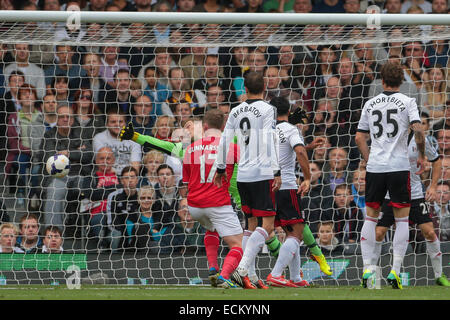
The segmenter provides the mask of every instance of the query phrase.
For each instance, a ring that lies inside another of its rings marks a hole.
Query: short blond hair
[[[153,160],[156,160],[160,162],[161,164],[164,163],[164,155],[162,152],[155,150],[151,150],[145,154],[143,158],[142,162],[145,166],[149,161]]]
[[[15,224],[9,223],[3,223],[0,227],[0,235],[2,234],[4,229],[12,229],[14,230],[16,237],[19,233],[19,230],[17,226]]]
[[[138,195],[138,200],[144,192],[149,191],[152,193],[152,197],[154,200],[155,196],[155,191],[153,187],[154,186],[148,185],[144,185],[139,188]]]

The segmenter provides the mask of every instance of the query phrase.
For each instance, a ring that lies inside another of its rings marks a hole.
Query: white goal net
[[[201,16],[184,22],[174,13],[172,23],[145,23],[142,18],[133,22],[124,14],[108,21],[106,14],[69,21],[32,15],[16,20],[0,15],[0,155],[2,183],[0,276],[8,283],[52,283],[65,281],[70,265],[78,266],[84,283],[145,284],[207,284],[208,271],[203,238],[205,231],[189,214],[181,181],[180,149],[172,146],[185,146],[191,141],[184,126],[190,121],[199,121],[207,110],[218,108],[226,114],[247,97],[242,78],[247,70],[263,72],[266,86],[265,100],[280,96],[287,97],[293,109],[301,108],[306,112],[308,124],[299,125],[307,143],[312,173],[312,190],[303,200],[303,209],[311,229],[334,272],[330,278],[321,274],[317,264],[309,259],[307,245],[301,248],[303,276],[307,281],[337,285],[358,285],[361,275],[360,234],[365,215],[365,170],[354,140],[358,120],[365,101],[383,91],[379,72],[383,64],[390,60],[403,66],[405,77],[400,92],[417,99],[430,144],[442,157],[442,169],[436,174],[432,162],[421,177],[425,190],[438,173],[438,197],[424,208],[424,214],[430,215],[441,244],[444,272],[449,272],[450,225],[449,196],[450,162],[449,53],[450,23],[395,23],[383,24],[375,15],[370,24],[329,18],[319,23],[304,23],[307,14],[293,22],[294,15],[272,14],[280,21],[255,22],[244,19],[225,24],[226,13],[215,24]],[[417,226],[411,225],[410,242],[402,271],[404,285],[425,285],[433,283],[435,276],[426,248],[426,240]],[[117,137],[121,127],[132,121],[137,132],[156,138],[154,144],[142,146],[130,141],[120,142]],[[70,159],[70,172],[63,178],[51,177],[46,170],[47,160],[62,153]],[[379,265],[383,273],[389,272],[393,226],[384,237]],[[264,280],[276,260],[264,249],[257,257],[257,270]],[[153,198],[150,210],[143,209],[149,190]],[[333,222],[331,241],[325,236],[328,220]],[[228,250],[222,245],[218,257],[223,258]],[[243,215],[235,202],[236,212],[244,224]],[[12,230],[14,243],[8,242],[7,233]],[[318,138],[323,142],[313,148]],[[366,15],[358,21],[368,21]]]

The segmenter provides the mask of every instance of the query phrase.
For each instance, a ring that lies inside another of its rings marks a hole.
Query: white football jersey
[[[408,147],[408,152],[410,167],[410,177],[411,199],[414,200],[419,199],[423,199],[424,197],[423,185],[420,176],[415,173],[418,171],[417,160],[419,158],[419,154],[418,150],[413,134],[410,134],[408,138],[409,142]],[[425,156],[427,157],[428,161],[433,162],[439,160],[439,155],[438,151],[434,148],[428,139],[425,139]],[[390,199],[388,192],[385,199]]]
[[[294,148],[299,145],[304,146],[304,140],[299,131],[298,128],[287,122],[284,121],[277,124],[276,128],[279,142],[279,161],[281,170],[281,174],[282,184],[280,190],[298,189],[297,181],[295,173],[296,158],[296,154]]]
[[[367,172],[376,173],[386,172],[405,171],[410,170],[408,155],[408,131],[411,123],[420,122],[420,118],[417,105],[415,99],[398,92],[383,92],[365,103],[358,126],[358,131],[370,133],[371,142],[369,158],[367,165]]]
[[[227,148],[236,135],[240,151],[237,178],[237,182],[252,182],[274,179],[274,173],[280,170],[278,159],[278,140],[276,134],[276,108],[264,101],[260,100],[247,100],[231,110],[220,141],[217,160],[217,169],[225,169],[226,165],[226,160]]]

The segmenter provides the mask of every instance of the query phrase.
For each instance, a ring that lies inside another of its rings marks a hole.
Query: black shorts
[[[432,222],[431,215],[427,204],[424,199],[416,199],[411,201],[411,206],[409,216],[409,224],[415,224],[420,225],[425,223]],[[381,209],[382,215],[377,224],[377,226],[387,227],[388,228],[396,223],[395,222],[392,206],[389,199],[385,199],[383,203],[382,210]]]
[[[272,190],[272,186],[273,180],[262,180],[264,181],[250,182],[237,182],[237,186],[238,190],[241,200],[241,204],[242,210],[245,214],[250,215],[257,217],[272,216],[276,216],[275,197],[274,193]]]
[[[377,173],[366,172],[366,206],[376,209],[380,208],[385,198],[387,191],[389,191],[392,206],[397,208],[410,207],[411,203],[410,173],[409,171],[408,171],[397,171],[399,172]]]
[[[276,208],[277,214],[275,220],[275,226],[282,226],[282,227],[299,223],[305,223],[304,215],[301,209],[301,196],[298,194],[296,189],[294,190],[280,190],[275,193],[276,204]]]

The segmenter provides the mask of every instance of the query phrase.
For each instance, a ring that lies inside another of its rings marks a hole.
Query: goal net
[[[301,247],[303,277],[310,282],[338,285],[358,285],[362,272],[360,234],[365,215],[365,168],[354,140],[361,109],[367,99],[383,92],[379,68],[389,60],[403,66],[405,78],[400,91],[417,100],[430,144],[443,158],[443,167],[436,169],[431,161],[421,177],[425,191],[438,169],[437,199],[423,207],[423,214],[430,215],[441,244],[444,273],[449,274],[450,223],[448,182],[450,177],[450,114],[447,104],[450,29],[447,20],[414,20],[403,15],[394,22],[382,23],[387,15],[354,15],[350,18],[300,15],[274,14],[253,20],[247,15],[217,15],[217,19],[198,14],[184,20],[175,14],[158,23],[158,16],[149,14],[146,18],[126,14],[109,16],[105,13],[92,16],[83,13],[67,16],[8,12],[21,18],[14,19],[0,14],[1,71],[0,76],[0,148],[2,164],[2,222],[0,272],[3,283],[64,283],[76,269],[83,283],[139,284],[208,284],[208,269],[203,240],[205,231],[189,214],[181,182],[182,166],[179,153],[173,151],[169,142],[185,147],[192,141],[185,124],[200,120],[206,111],[218,108],[226,114],[246,98],[243,76],[248,70],[264,72],[267,102],[278,96],[287,97],[293,109],[302,108],[307,114],[307,124],[298,124],[307,144],[312,173],[312,190],[303,200],[303,209],[311,229],[334,272],[332,277],[324,277],[316,263],[308,259],[309,249]],[[434,283],[435,275],[427,250],[426,240],[417,226],[411,225],[410,241],[402,270],[403,285],[426,285]],[[120,142],[117,137],[121,127],[131,121],[138,132],[159,139],[155,144],[142,146],[130,141]],[[70,171],[61,179],[48,174],[46,164],[57,153],[70,158]],[[394,227],[389,227],[383,241],[379,266],[384,279],[390,268]],[[276,261],[264,248],[257,258],[257,272],[264,280]],[[233,206],[244,225],[245,220],[237,202]],[[221,244],[218,258],[223,259],[228,249]],[[331,221],[331,239],[327,240],[327,221]],[[277,229],[277,236],[283,241],[284,233]]]

